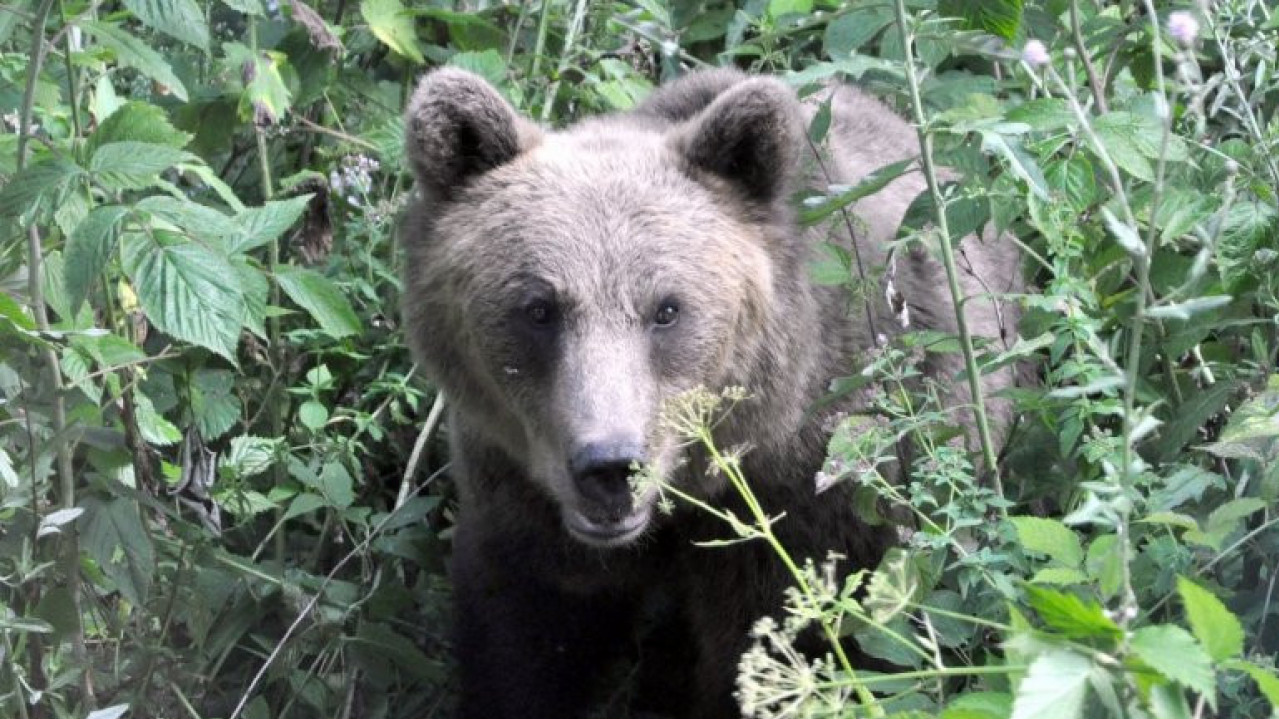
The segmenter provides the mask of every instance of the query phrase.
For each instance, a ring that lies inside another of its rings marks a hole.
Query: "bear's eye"
[[[675,324],[679,315],[679,306],[677,302],[671,298],[662,302],[654,317],[654,324],[659,327],[669,327]]]
[[[555,307],[553,303],[547,300],[536,300],[526,305],[524,309],[525,316],[531,324],[540,327],[545,327],[551,325],[555,320]]]

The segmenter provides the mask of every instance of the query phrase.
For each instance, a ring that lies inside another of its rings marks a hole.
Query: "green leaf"
[[[1210,658],[1190,634],[1179,627],[1168,625],[1159,625],[1140,628],[1133,632],[1128,644],[1135,655],[1151,668],[1163,676],[1201,694],[1210,695],[1215,691],[1215,678]]]
[[[965,29],[980,30],[1007,40],[1012,40],[1020,28],[1022,15],[1022,0],[940,0],[938,7],[941,13],[953,17],[959,17],[965,19]]]
[[[145,43],[117,26],[107,23],[84,20],[78,22],[81,28],[93,35],[101,45],[111,50],[120,64],[133,68],[155,81],[172,93],[176,98],[184,102],[188,100],[186,88],[173,72],[169,64],[154,50]]]
[[[170,122],[167,113],[162,109],[149,103],[130,101],[121,106],[101,123],[90,137],[87,150],[91,156],[102,145],[116,142],[131,141],[162,145],[180,149],[187,146],[193,135],[175,129]]]
[[[1234,661],[1229,664],[1229,668],[1241,670],[1252,678],[1260,691],[1271,705],[1273,712],[1279,711],[1279,679],[1273,671],[1248,662]]]
[[[271,51],[262,51],[257,57],[250,56],[251,69],[246,71],[252,79],[247,84],[241,96],[239,107],[240,116],[244,119],[259,123],[278,123],[292,107],[292,95],[280,69],[287,64],[288,57],[282,53]]]
[[[1144,257],[1146,253],[1146,248],[1136,229],[1120,220],[1106,207],[1102,207],[1101,211],[1107,227],[1118,243],[1126,252],[1134,257]]]
[[[91,287],[106,267],[117,240],[121,221],[130,214],[129,208],[116,205],[103,205],[93,209],[69,236],[65,249],[64,262],[64,287],[72,312],[77,311]]]
[[[1090,659],[1073,652],[1053,649],[1040,654],[1031,664],[1026,676],[1018,686],[1013,704],[1012,719],[1081,719],[1090,677],[1094,668]]]
[[[1238,619],[1214,594],[1179,575],[1177,582],[1177,588],[1184,605],[1188,622],[1194,634],[1213,660],[1220,662],[1242,654],[1244,646],[1244,631]]]
[[[318,494],[310,492],[303,492],[294,498],[285,512],[282,519],[286,520],[310,513],[314,511],[328,506],[325,498]]]
[[[1013,524],[1024,548],[1030,551],[1045,554],[1070,568],[1079,568],[1083,561],[1084,553],[1077,534],[1060,521],[1036,517],[1026,516],[1022,517],[1010,517],[1009,521]]]
[[[37,618],[24,618],[0,616],[0,631],[8,632],[33,633],[52,633],[55,629],[47,622]]]
[[[769,18],[778,18],[785,15],[798,14],[806,14],[812,12],[813,8],[813,0],[769,0],[767,8]]]
[[[905,173],[914,162],[914,158],[910,158],[884,166],[867,175],[853,187],[835,186],[828,188],[828,194],[805,199],[800,213],[800,222],[804,225],[812,225],[859,200],[874,194]]]
[[[301,404],[298,409],[298,417],[300,422],[307,428],[313,431],[317,431],[322,428],[328,420],[329,416],[327,408],[319,402],[314,400],[309,400]]]
[[[501,54],[495,50],[490,49],[480,52],[463,52],[454,54],[448,61],[448,65],[467,70],[481,76],[499,89],[504,90],[510,85],[507,74],[508,70],[506,63]]]
[[[285,265],[278,269],[276,278],[282,290],[297,304],[307,310],[325,332],[336,339],[359,333],[362,329],[358,318],[340,289],[325,277],[311,270]]]
[[[207,52],[209,44],[209,31],[202,8],[193,0],[123,0],[125,6],[144,24],[159,32]]]
[[[839,60],[848,58],[887,26],[893,22],[893,13],[887,5],[870,5],[857,8],[832,20],[827,26],[823,40],[823,51],[832,60]]]
[[[157,412],[150,398],[144,394],[138,393],[135,397],[135,414],[140,434],[147,443],[159,446],[171,446],[182,440],[182,432],[171,422]]]
[[[119,591],[135,606],[142,607],[149,591],[155,563],[154,551],[135,502],[126,498],[103,499],[91,495],[80,503],[85,512],[80,524],[80,545],[114,583]]]
[[[12,489],[19,486],[20,479],[15,470],[12,459],[7,450],[0,446],[0,482]]]
[[[400,56],[408,59],[415,64],[424,64],[424,58],[419,48],[417,33],[412,16],[408,14],[400,0],[362,0],[360,7],[361,13],[375,36]]]
[[[195,374],[190,387],[190,408],[202,437],[207,441],[217,440],[230,429],[239,418],[241,407],[240,401],[234,393],[235,376],[227,370],[207,369],[200,369]]]
[[[154,224],[161,229],[170,229],[175,228],[192,237],[219,248],[229,253],[233,242],[237,240],[239,231],[236,222],[225,214],[213,208],[193,202],[187,199],[163,195],[154,195],[145,198],[136,203],[133,207],[150,215]]]
[[[148,317],[160,330],[177,338],[208,348],[233,363],[244,311],[242,305],[243,295],[237,282],[234,268],[220,255],[198,243],[169,232],[156,230],[149,234],[127,233],[124,238],[124,267]]]
[[[1065,100],[1054,98],[1038,98],[1020,104],[1008,110],[1005,114],[1005,119],[1010,122],[1023,123],[1038,131],[1048,131],[1057,130],[1070,126],[1074,121],[1074,116]]]
[[[190,160],[193,156],[182,150],[164,145],[132,141],[122,141],[102,145],[94,153],[89,164],[89,169],[95,180],[110,190],[140,189],[157,185],[160,173],[178,164]]]
[[[230,241],[226,249],[230,254],[240,254],[265,245],[277,239],[286,231],[295,225],[307,208],[313,195],[307,194],[285,200],[268,202],[261,207],[247,208],[233,218],[236,234]]]
[[[233,477],[244,479],[261,474],[271,467],[274,462],[278,441],[249,435],[242,435],[230,440],[228,452],[221,457],[221,468],[231,472]]]
[[[1069,639],[1082,640],[1099,640],[1108,644],[1117,643],[1123,636],[1123,630],[1106,616],[1101,606],[1093,601],[1086,602],[1075,595],[1034,585],[1025,585],[1030,604],[1047,626]]]
[[[1070,206],[1078,210],[1086,209],[1096,202],[1098,195],[1094,168],[1085,155],[1081,154],[1051,162],[1044,167],[1045,180],[1049,188],[1049,192],[1056,196],[1064,197]]]
[[[1010,695],[1003,693],[977,691],[959,695],[954,698],[940,715],[939,719],[1006,719],[1011,715],[1013,699]]]
[[[1085,583],[1088,578],[1086,574],[1078,569],[1062,567],[1047,567],[1037,571],[1029,581],[1036,584],[1061,585],[1065,586]]]
[[[59,197],[65,193],[76,179],[83,175],[83,170],[75,164],[58,156],[52,156],[28,166],[21,172],[14,175],[0,191],[0,217],[16,218],[30,215],[42,209],[45,204],[57,204]]]
[[[93,711],[88,714],[86,719],[119,719],[127,713],[130,707],[130,704],[120,704],[102,709]]]
[[[1229,295],[1215,295],[1196,298],[1182,302],[1155,306],[1150,308],[1145,312],[1148,318],[1188,320],[1195,314],[1220,308],[1230,304],[1234,298]]]

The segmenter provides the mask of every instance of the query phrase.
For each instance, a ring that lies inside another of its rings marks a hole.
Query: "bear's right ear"
[[[798,169],[803,132],[800,105],[794,91],[778,81],[767,78],[751,78],[733,84],[715,97],[707,107],[674,132],[670,139],[673,148],[684,157],[692,169],[716,177],[741,193],[748,201],[766,204],[787,196]]]
[[[533,124],[521,118],[487,81],[474,74],[454,68],[443,68],[426,75],[419,83],[406,109],[406,151],[420,188],[432,200],[448,201],[472,178],[509,162],[539,142],[541,133]]]

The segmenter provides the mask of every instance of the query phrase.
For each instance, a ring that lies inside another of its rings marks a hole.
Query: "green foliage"
[[[939,216],[954,234],[993,225],[1023,243],[1029,280],[1020,337],[982,347],[934,333],[909,335],[875,353],[831,389],[874,392],[873,415],[848,417],[834,429],[823,480],[856,482],[871,519],[894,522],[908,539],[878,569],[837,588],[775,541],[766,518],[725,517],[727,541],[769,536],[826,638],[852,631],[864,652],[904,668],[881,676],[837,661],[803,665],[804,710],[843,716],[934,716],[950,718],[1271,716],[1278,701],[1279,604],[1274,595],[1279,553],[1279,380],[1274,376],[1279,308],[1279,86],[1272,72],[1279,22],[1264,2],[1228,0],[1198,11],[1183,3],[752,0],[510,3],[130,0],[108,4],[20,2],[0,15],[0,176],[0,704],[0,715],[22,717],[447,716],[450,702],[446,566],[454,504],[453,487],[427,479],[448,457],[424,419],[431,405],[398,332],[399,264],[391,233],[412,189],[402,154],[400,109],[421,69],[450,63],[486,76],[523,112],[552,124],[632,106],[654,85],[696,65],[730,64],[779,75],[806,96],[824,81],[855,81],[915,117],[946,173],[942,197],[920,196],[900,231],[900,248],[940,253]],[[926,350],[967,353],[982,370],[1018,363],[1038,379],[1006,394],[1022,419],[996,472],[963,447],[946,390],[916,367]],[[855,186],[808,187],[794,199],[805,225],[851,222],[846,208],[921,165],[915,160],[885,166]],[[771,716],[765,657],[787,656],[788,629],[767,626],[741,668],[754,715]],[[848,287],[854,301],[883,293],[886,277],[862,277],[848,251],[829,245],[812,270],[817,282]],[[912,443],[910,484],[889,482],[902,438]],[[822,145],[831,115],[818,108],[808,138]],[[721,458],[735,488],[750,492],[730,458]]]

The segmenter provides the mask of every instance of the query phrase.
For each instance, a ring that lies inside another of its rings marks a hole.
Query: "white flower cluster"
[[[342,196],[350,205],[358,207],[362,206],[372,188],[372,175],[380,169],[378,161],[362,154],[345,156],[340,166],[331,170],[329,177],[330,190],[335,195]]]

